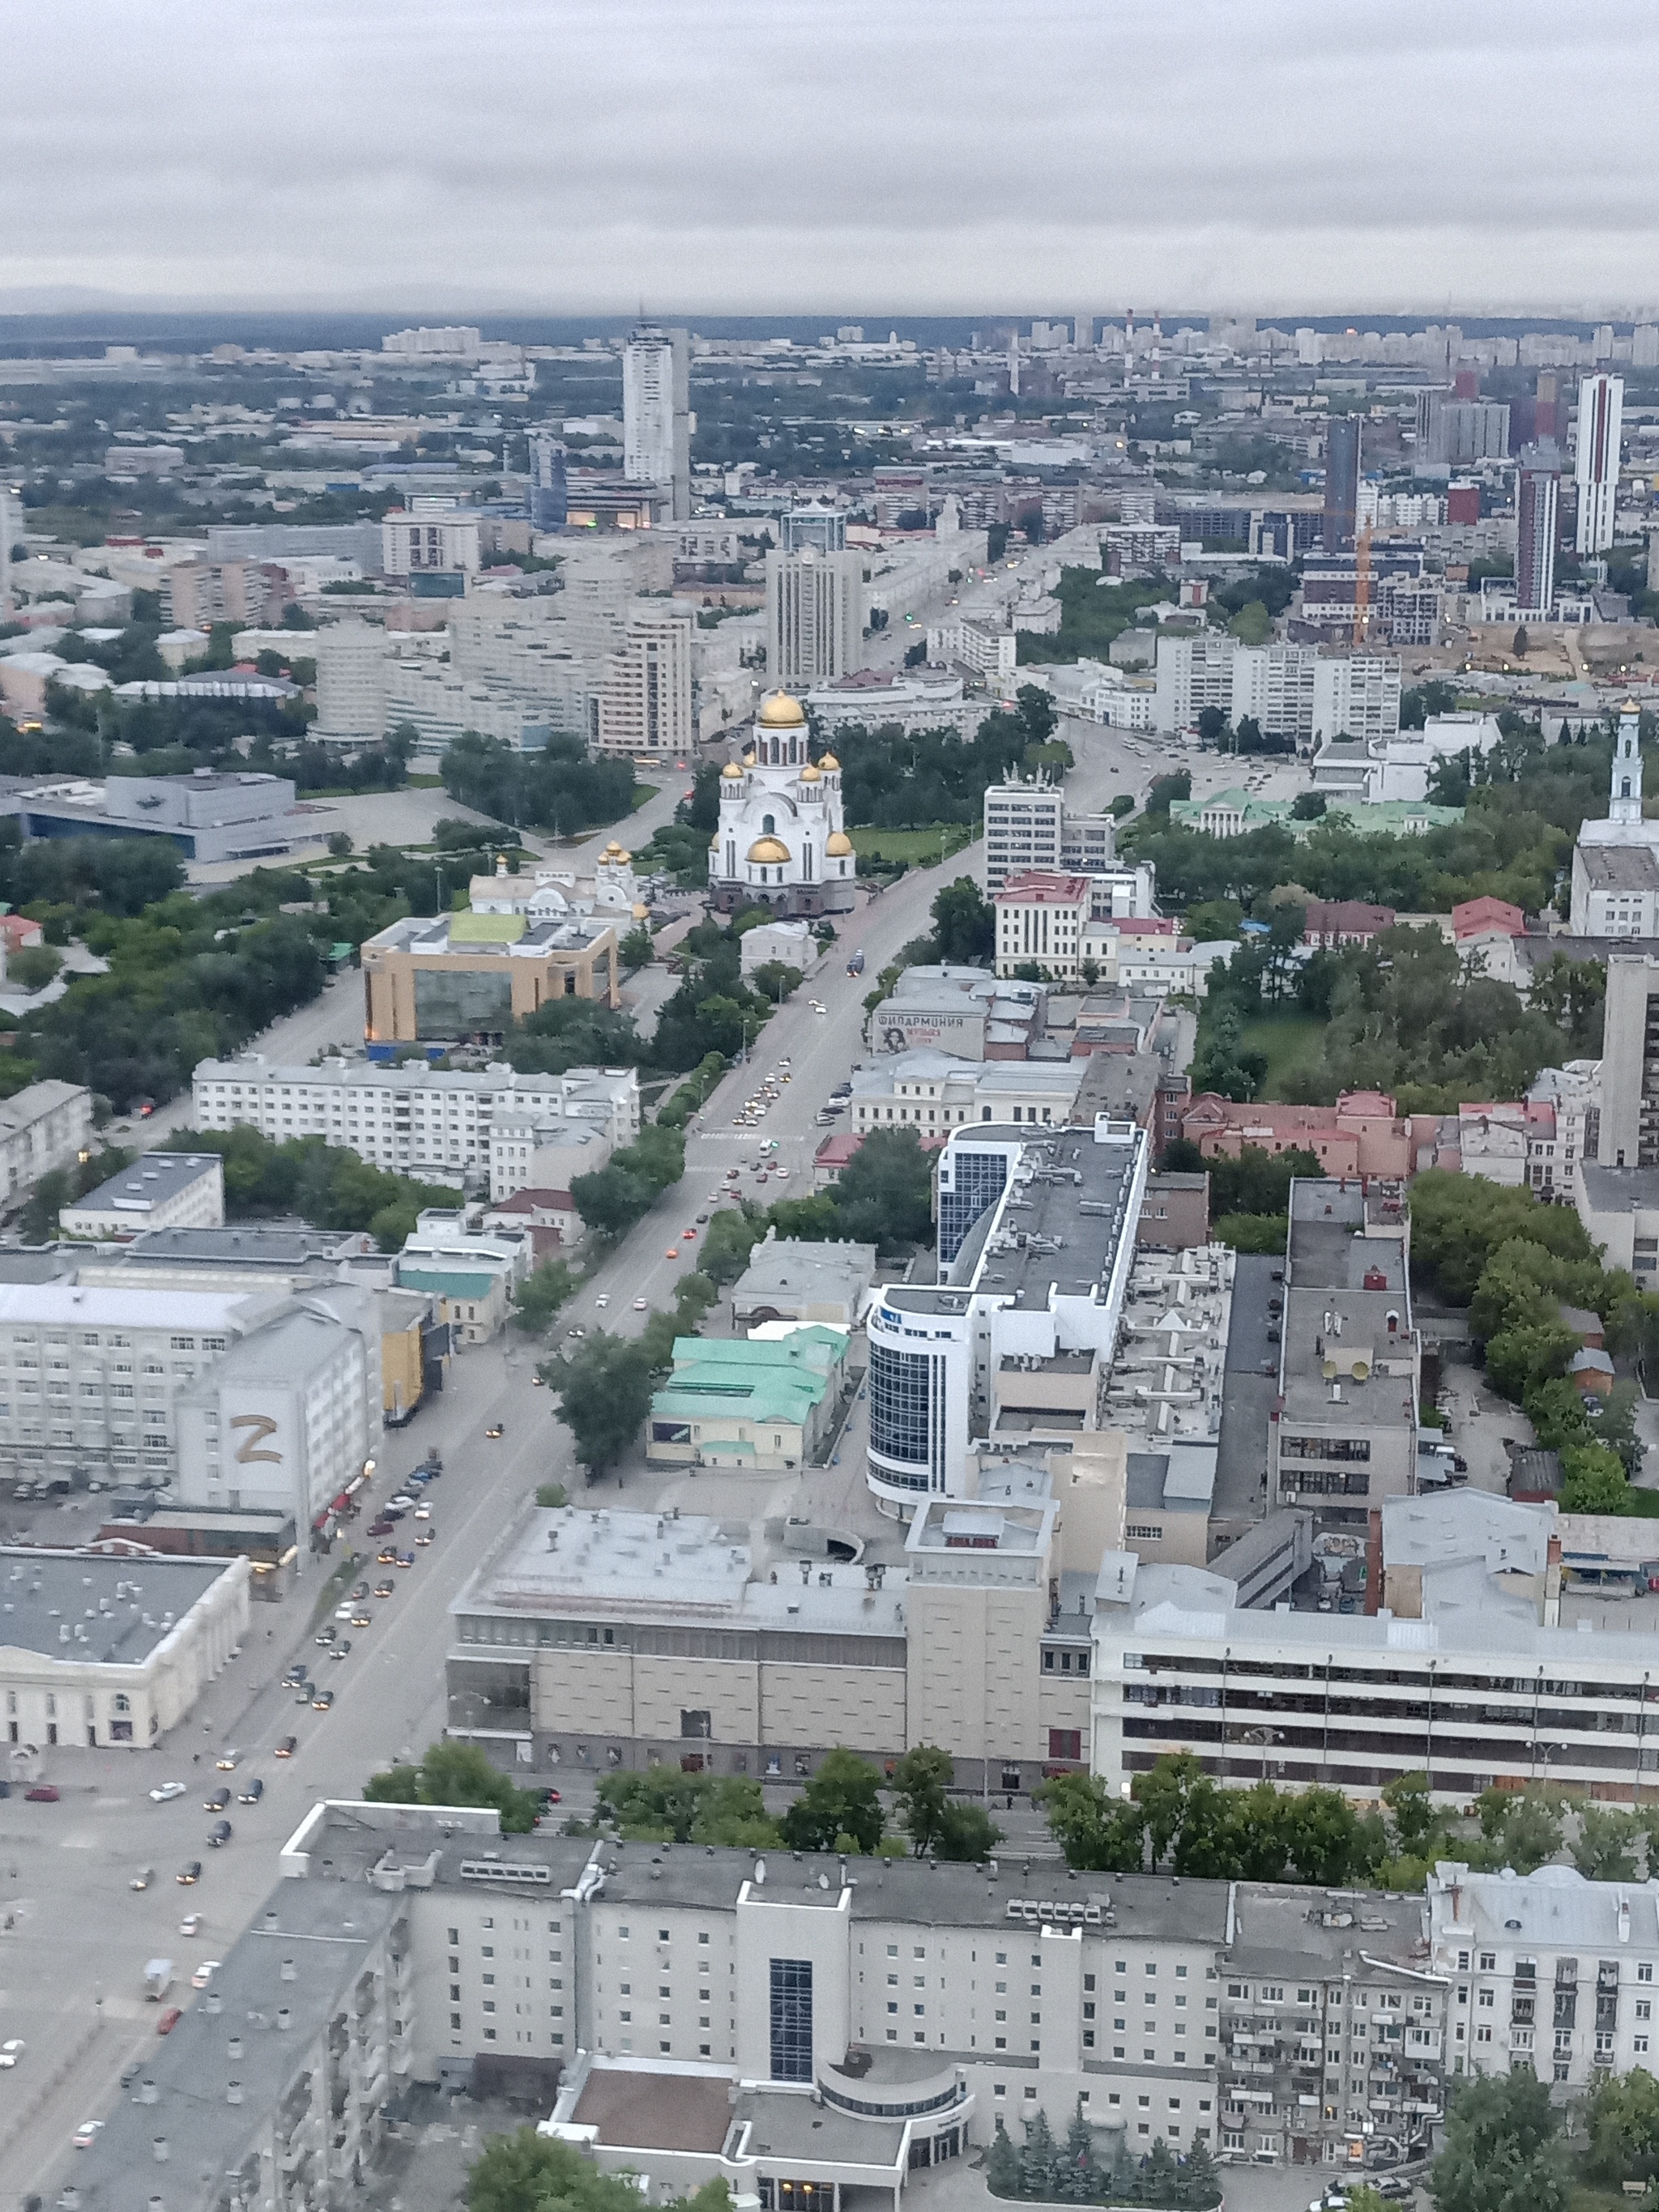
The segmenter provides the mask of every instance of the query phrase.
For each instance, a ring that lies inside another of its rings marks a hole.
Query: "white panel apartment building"
[[[539,1127],[562,1121],[597,1133],[611,1150],[629,1143],[640,1129],[638,1079],[635,1070],[574,1069],[561,1076],[523,1075],[499,1063],[479,1072],[438,1071],[416,1061],[395,1067],[337,1058],[316,1067],[270,1063],[255,1055],[240,1060],[198,1063],[193,1079],[193,1114],[198,1128],[224,1130],[247,1124],[273,1142],[315,1135],[352,1150],[382,1170],[444,1181],[490,1160],[492,1127],[497,1115],[532,1115]]]
[[[1399,730],[1400,675],[1398,658],[1389,653],[1343,653],[1309,644],[1272,643],[1252,647],[1218,632],[1173,634],[1165,630],[1157,640],[1157,728],[1166,732],[1192,734],[1204,709],[1216,707],[1235,726],[1245,716],[1255,718],[1265,733],[1291,738],[1299,746],[1341,734],[1365,739],[1395,737]]]
[[[622,643],[606,659],[597,688],[597,744],[602,754],[656,757],[684,752],[695,740],[692,674],[692,624],[689,613],[643,607],[629,615]]]
[[[862,552],[825,552],[808,545],[795,552],[773,549],[766,556],[769,681],[774,685],[804,687],[830,682],[854,672],[862,663],[865,611]]]

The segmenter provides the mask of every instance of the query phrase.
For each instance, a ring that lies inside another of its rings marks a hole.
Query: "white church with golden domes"
[[[721,771],[720,824],[709,849],[710,906],[723,914],[763,904],[783,917],[807,917],[851,911],[854,902],[855,855],[843,826],[840,763],[828,752],[815,765],[808,760],[806,718],[799,700],[781,690],[765,698],[757,715],[753,739],[740,764],[732,762]]]

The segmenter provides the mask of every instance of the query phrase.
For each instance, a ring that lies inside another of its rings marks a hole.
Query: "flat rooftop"
[[[1421,1972],[1426,1963],[1427,1907],[1421,1894],[1405,1896],[1368,1890],[1328,1890],[1319,1887],[1241,1882],[1237,1889],[1234,1941],[1225,1955],[1235,1966],[1295,1975],[1313,1958],[1340,1963],[1359,1979],[1390,1980],[1387,1969],[1374,1971],[1377,1960]]]
[[[638,2069],[598,2063],[590,2070],[572,2118],[574,2125],[595,2128],[599,2142],[607,2147],[718,2153],[725,2142],[732,2121],[729,2079],[721,2075]]]
[[[902,1569],[888,1566],[881,1589],[869,1589],[862,1567],[795,1555],[766,1540],[757,1559],[749,1522],[582,1506],[531,1510],[452,1601],[452,1614],[469,1620],[490,1617],[607,1622],[641,1626],[714,1624],[735,1630],[833,1633],[902,1638],[906,1577]],[[509,1631],[503,1642],[522,1640]]]
[[[67,1209],[70,1213],[116,1212],[140,1217],[170,1200],[183,1190],[222,1171],[222,1162],[218,1153],[195,1154],[160,1151],[143,1154],[138,1160],[76,1200]]]
[[[1087,1131],[1067,1129],[1037,1134],[1024,1126],[987,1125],[969,1131],[963,1151],[988,1139],[1019,1143],[1022,1157],[997,1205],[982,1215],[951,1267],[956,1282],[969,1280],[975,1293],[1003,1296],[1016,1309],[1048,1311],[1052,1297],[1087,1297],[1109,1276],[1126,1235],[1133,1241],[1137,1224],[1129,1212],[1129,1194],[1140,1151],[1136,1144],[1097,1144]]]
[[[79,1552],[45,1552],[28,1547],[0,1547],[0,1644],[67,1662],[142,1665],[172,1633],[180,1620],[230,1568],[224,1559],[148,1559],[141,1563]]]

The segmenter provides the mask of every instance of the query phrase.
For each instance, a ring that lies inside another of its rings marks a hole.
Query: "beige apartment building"
[[[362,946],[366,1037],[371,1042],[468,1040],[497,1044],[513,1024],[555,1000],[576,996],[614,1007],[620,1004],[616,933],[611,927],[572,917],[538,921],[523,915],[459,914],[400,920]]]
[[[691,673],[692,625],[689,613],[646,604],[631,612],[619,647],[606,659],[597,696],[597,745],[602,754],[654,757],[684,753],[695,740]]]

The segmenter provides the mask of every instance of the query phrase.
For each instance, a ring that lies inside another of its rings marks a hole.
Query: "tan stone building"
[[[828,1532],[790,1522],[781,1544],[758,1555],[729,1522],[598,1509],[535,1510],[458,1595],[448,1671],[450,1732],[493,1743],[516,1739],[539,1770],[568,1764],[599,1771],[665,1761],[696,1771],[791,1778],[811,1772],[822,1752],[839,1744],[882,1761],[925,1742],[951,1752],[959,1788],[1012,1793],[1087,1759],[1091,1615],[1103,1557],[1118,1554],[1124,1517],[1125,1455],[1122,1437],[1092,1436],[1069,1454],[987,1456],[977,1500],[933,1498],[910,1524],[902,1562],[846,1564],[829,1550]]]
[[[577,996],[615,1007],[620,1005],[617,938],[611,925],[570,918],[538,922],[523,915],[462,913],[401,920],[363,944],[366,1038],[372,1042],[473,1041],[499,1043],[514,1019],[522,1019],[555,1000]]]

